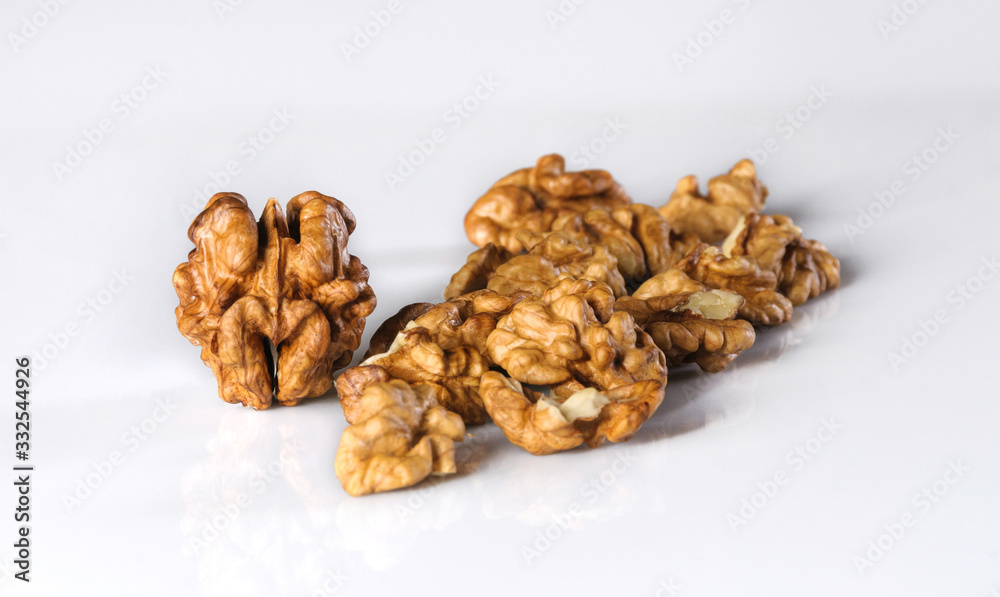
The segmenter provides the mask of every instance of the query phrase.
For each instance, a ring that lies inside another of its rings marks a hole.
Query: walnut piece
[[[392,490],[416,484],[432,474],[448,474],[457,472],[454,442],[462,441],[466,435],[462,418],[437,404],[433,390],[421,384],[412,387],[404,382],[396,380],[369,385],[359,402],[355,420],[342,434],[335,460],[335,472],[348,495],[357,496]]]
[[[347,370],[337,380],[337,390],[348,422],[356,422],[363,396],[369,385],[394,379],[412,384],[424,384],[433,390],[439,403],[450,411],[459,414],[468,425],[482,424],[489,418],[479,394],[479,379],[493,365],[487,353],[486,340],[502,315],[508,312],[515,302],[524,298],[523,293],[507,298],[487,289],[461,296],[429,308],[417,317],[403,324],[405,317],[393,317],[387,329],[400,329],[387,348],[381,340],[379,347],[383,351],[370,356],[358,366]],[[409,306],[402,311],[410,313],[420,310]]]
[[[637,288],[630,298],[635,299],[647,299],[670,295],[678,295],[707,290],[708,288],[705,284],[693,279],[680,269],[672,268],[650,278]]]
[[[487,243],[486,245],[470,254],[465,265],[453,275],[443,295],[446,300],[475,291],[487,288],[488,282],[494,275],[497,268],[512,258],[513,254],[506,249],[498,247],[492,243]]]
[[[490,243],[518,254],[525,249],[517,237],[517,231],[548,232],[556,218],[564,213],[584,213],[593,209],[611,210],[631,203],[629,197],[608,172],[601,170],[586,170],[578,172],[565,172],[565,160],[557,154],[542,156],[533,168],[526,168],[513,172],[495,183],[488,192],[477,200],[465,218],[465,227],[468,238],[480,248]]]
[[[369,346],[363,358],[366,361],[379,354],[386,353],[398,348],[393,345],[399,335],[413,320],[422,315],[434,306],[432,303],[413,303],[403,307],[394,315],[384,321],[373,334],[369,342]]]
[[[763,269],[774,272],[778,278],[778,291],[788,297],[794,306],[798,306],[822,293],[839,286],[840,280],[840,265],[838,260],[830,254],[822,243],[802,238],[802,230],[794,225],[790,217],[779,215],[747,214],[738,224],[723,243],[722,250],[726,256],[748,256],[754,258]]]
[[[741,160],[726,174],[714,177],[708,182],[708,195],[701,195],[696,176],[690,175],[681,179],[667,204],[659,208],[659,212],[670,224],[673,229],[680,233],[692,233],[708,244],[722,242],[745,214],[759,212],[764,206],[768,193],[767,188],[758,181],[754,164],[749,160]]]
[[[292,198],[287,205],[288,220],[275,200],[269,200],[258,223],[243,197],[234,193],[217,193],[189,227],[188,236],[195,245],[186,263],[177,266],[172,279],[180,303],[175,312],[179,330],[189,341],[202,347],[201,358],[216,376],[223,400],[263,410],[274,401],[291,406],[305,398],[323,395],[332,384],[334,372],[348,364],[360,342],[366,318],[374,309],[377,299],[368,284],[368,269],[347,252],[347,242],[356,225],[352,212],[337,199],[309,191]]]
[[[752,346],[756,336],[752,325],[747,321],[735,318],[745,300],[737,293],[724,290],[710,290],[640,299],[629,297],[618,299],[614,309],[630,313],[638,324],[650,335],[656,344],[664,353],[670,366],[691,362],[697,363],[704,371],[712,373],[721,371],[741,353]]]
[[[643,204],[633,204],[628,207],[631,217],[629,227],[632,235],[636,238],[643,248],[649,277],[665,272],[675,264],[695,245],[701,240],[691,232],[684,233],[673,230],[667,220],[653,207]],[[614,212],[616,220],[619,216],[621,209]]]
[[[645,278],[647,273],[646,261],[643,247],[630,231],[633,212],[623,208],[610,212],[598,209],[581,214],[570,213],[562,215],[553,222],[552,230],[562,233],[582,245],[591,245],[603,247],[616,258],[618,270],[626,280],[636,280]]]
[[[627,294],[625,281],[618,269],[616,258],[603,246],[578,242],[564,232],[553,232],[542,235],[521,234],[520,238],[531,248],[527,253],[515,256],[498,267],[487,285],[488,289],[503,295],[511,295],[522,292],[539,295],[561,278],[584,279],[606,284],[612,288],[617,297]]]
[[[755,324],[766,325],[778,325],[791,318],[793,306],[789,299],[777,292],[777,275],[773,272],[761,269],[753,258],[745,256],[726,257],[718,247],[704,244],[700,244],[692,248],[688,253],[675,267],[694,280],[702,283],[711,288],[729,290],[739,293],[745,299],[745,303],[739,310],[739,316]]]
[[[517,382],[552,386],[552,396],[543,398],[493,373],[484,375],[480,387],[481,396],[490,415],[511,441],[532,453],[542,454],[584,443],[593,448],[607,441],[617,442],[628,440],[660,405],[666,380],[666,363],[662,353],[626,312],[613,312],[614,294],[608,285],[587,280],[562,279],[535,298],[525,298],[514,305],[509,314],[502,316],[487,340],[490,357]],[[551,412],[538,410],[555,408],[562,418]],[[578,437],[567,425],[579,430]]]

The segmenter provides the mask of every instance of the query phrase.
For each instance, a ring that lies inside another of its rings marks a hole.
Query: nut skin
[[[735,307],[722,316],[710,319],[684,308],[695,292],[688,292],[645,299],[626,297],[618,299],[615,304],[615,310],[628,312],[664,353],[670,366],[694,362],[705,372],[714,373],[721,371],[741,353],[752,346],[757,336],[753,327],[747,320],[736,319],[739,307],[744,303],[742,297],[732,292]]]
[[[398,334],[412,321],[425,313],[435,305],[423,302],[410,304],[403,307],[394,315],[386,320],[377,328],[369,342],[369,347],[363,357],[364,361],[376,354],[387,352]]]
[[[470,254],[465,265],[457,272],[452,277],[444,292],[444,298],[448,300],[468,293],[487,288],[488,282],[495,274],[497,268],[512,258],[513,254],[506,249],[498,247],[492,243],[487,243],[486,245]]]
[[[829,290],[840,287],[840,261],[830,253],[821,242],[813,240],[802,239],[792,244],[786,254],[779,276],[779,291],[786,295],[794,305],[799,305]]]
[[[366,389],[362,399],[358,401],[358,410],[355,422],[345,430],[341,437],[335,460],[335,472],[346,492],[354,497],[412,486],[432,474],[451,474],[457,472],[454,443],[464,439],[465,427],[460,417],[439,405],[431,388],[420,384],[412,387],[404,382],[396,380],[369,385]]]
[[[618,297],[627,294],[625,281],[618,269],[617,260],[611,252],[603,246],[578,242],[565,232],[553,232],[542,235],[519,235],[530,248],[526,254],[518,255],[499,266],[487,285],[488,289],[503,295],[513,295],[520,292],[540,295],[560,278],[585,279],[606,284],[611,287]]]
[[[583,432],[567,420],[555,408],[541,408],[537,406],[540,394],[522,386],[519,382],[510,379],[498,372],[492,371],[483,375],[480,381],[480,392],[497,425],[511,442],[535,455],[544,455],[575,448],[584,442]]]
[[[610,399],[594,418],[565,421],[580,431],[582,442],[593,448],[607,441],[623,441],[631,437],[660,404],[666,382],[666,364],[664,355],[627,312],[614,312],[614,293],[606,284],[585,280],[562,279],[539,296],[520,301],[501,319],[487,340],[490,356],[516,382],[552,386],[553,395],[564,400],[583,388],[594,388]],[[537,395],[521,392],[523,398],[517,399],[509,392],[517,387],[492,376],[493,384],[480,390],[486,409],[511,441],[532,453],[545,454],[570,444],[576,436],[564,427],[553,427],[552,413],[538,413]],[[515,408],[513,413],[504,412],[508,408]]]
[[[480,290],[430,307],[409,322],[404,321],[408,316],[391,318],[384,326],[400,330],[388,342],[380,341],[386,348],[398,337],[399,349],[390,353],[380,350],[376,359],[346,370],[337,380],[337,388],[347,421],[354,422],[358,414],[358,403],[369,385],[394,379],[414,384],[423,384],[433,389],[440,405],[462,417],[466,424],[477,425],[490,420],[479,394],[479,379],[493,364],[487,353],[486,338],[495,327],[498,319],[527,295],[502,296],[488,290]]]
[[[719,248],[702,243],[692,248],[684,258],[675,267],[692,279],[712,288],[735,291],[746,300],[738,315],[754,324],[771,326],[783,323],[791,318],[793,307],[791,301],[777,291],[777,275],[773,272],[761,269],[753,258],[745,256],[726,257]]]
[[[697,178],[691,175],[681,179],[666,205],[659,208],[660,213],[670,224],[673,229],[680,233],[692,233],[705,243],[717,243],[722,241],[738,223],[741,217],[749,213],[758,213],[764,206],[768,193],[767,189],[757,178],[755,166],[750,160],[741,160],[726,174],[714,177],[708,182],[708,195],[701,195]]]
[[[257,223],[244,198],[236,193],[215,194],[190,226],[188,234],[195,246],[187,262],[177,266],[172,279],[180,304],[175,310],[179,330],[189,341],[202,347],[201,357],[217,377],[220,396],[226,401],[264,410],[274,402],[292,406],[305,398],[323,395],[332,384],[334,371],[347,365],[360,342],[366,318],[373,310],[377,299],[368,284],[368,270],[346,250],[347,240],[356,223],[352,212],[339,200],[309,191],[288,201],[288,220],[275,200],[270,200]],[[277,351],[277,361],[272,364],[271,345]]]
[[[565,213],[584,213],[593,209],[611,210],[631,204],[630,198],[605,170],[586,170],[578,172],[565,172],[565,160],[558,153],[540,157],[534,167],[518,170],[497,181],[472,207],[465,218],[465,229],[469,240],[479,248],[491,243],[514,253],[521,253],[525,248],[517,236],[517,231],[548,232],[556,218]]]
[[[654,208],[648,205],[635,203],[627,207],[630,214],[628,227],[632,235],[642,246],[648,271],[647,277],[657,275],[666,271],[679,261],[691,248],[699,242],[699,238],[690,232],[683,233],[673,230],[667,220]],[[626,219],[618,214],[624,210],[614,210],[615,219]]]
[[[579,214],[570,213],[562,215],[553,222],[552,230],[562,233],[582,245],[602,246],[616,258],[618,270],[626,280],[636,281],[646,277],[647,269],[643,247],[631,233],[631,213],[628,209],[622,208],[611,212],[598,209]]]
[[[693,279],[680,269],[671,268],[648,279],[632,293],[631,298],[644,300],[663,296],[688,294],[708,290],[707,286],[701,282]]]
[[[788,297],[794,306],[798,306],[826,291],[838,287],[840,283],[840,263],[820,242],[803,238],[801,229],[797,227],[789,217],[782,215],[747,214],[724,242],[724,249],[734,256],[748,256],[754,258],[762,268],[774,272],[778,278],[778,291]]]

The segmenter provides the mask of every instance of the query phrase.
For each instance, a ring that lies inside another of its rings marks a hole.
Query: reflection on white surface
[[[694,365],[671,368],[663,404],[637,435],[636,440],[642,442],[666,438],[717,425],[732,426],[746,421],[754,412],[759,378],[763,372],[780,366],[782,358],[788,350],[806,341],[810,333],[819,323],[835,316],[840,306],[840,293],[829,293],[795,309],[792,319],[786,324],[773,328],[758,328],[755,345],[739,356],[724,370],[718,373],[706,373]]]
[[[197,561],[204,594],[219,594],[230,591],[248,595],[303,594],[307,591],[321,591],[324,585],[341,586],[350,566],[338,536],[331,532],[330,511],[322,506],[343,497],[334,487],[318,483],[314,470],[332,468],[322,453],[314,452],[313,440],[326,431],[322,420],[314,417],[284,417],[288,422],[278,423],[268,414],[237,408],[222,415],[215,436],[206,442],[207,457],[183,477],[182,493],[187,509],[181,521],[183,539],[182,554]]]

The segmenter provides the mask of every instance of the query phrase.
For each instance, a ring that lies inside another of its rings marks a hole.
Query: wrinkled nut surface
[[[756,337],[753,327],[747,320],[735,319],[744,300],[738,293],[724,290],[710,290],[663,296],[649,299],[621,298],[615,303],[615,309],[630,313],[638,324],[650,335],[656,344],[664,353],[670,366],[693,362],[705,371],[712,373],[721,371],[741,353],[752,346]]]
[[[531,247],[527,253],[515,256],[499,266],[487,284],[488,289],[503,295],[511,295],[521,292],[540,295],[561,278],[582,279],[607,284],[618,297],[627,294],[625,281],[618,269],[617,260],[605,247],[578,242],[564,232],[554,232],[535,236],[522,233],[521,238]]]
[[[489,418],[479,394],[479,380],[492,364],[487,353],[486,341],[500,317],[526,295],[502,296],[484,289],[425,309],[411,305],[400,312],[409,314],[423,310],[420,315],[410,320],[396,315],[387,329],[400,329],[387,347],[383,336],[378,346],[383,351],[371,355],[358,366],[347,370],[337,380],[337,390],[348,422],[356,422],[361,401],[369,385],[394,379],[427,386],[434,391],[439,404],[460,416],[469,425],[483,424]]]
[[[404,330],[415,319],[435,306],[431,303],[413,303],[403,307],[394,315],[384,321],[373,334],[364,357],[366,361],[379,354],[388,352],[393,349],[393,344],[397,339],[398,334]]]
[[[722,249],[725,256],[748,256],[754,258],[762,268],[776,273],[778,277],[778,291],[788,297],[794,306],[798,306],[822,293],[839,286],[840,280],[840,265],[838,260],[828,252],[825,246],[817,241],[804,239],[800,228],[794,225],[790,217],[780,215],[747,214],[738,224],[723,243]]]
[[[553,231],[561,232],[582,246],[590,245],[603,247],[616,258],[619,271],[625,279],[636,280],[646,277],[647,269],[643,247],[631,233],[632,212],[624,208],[610,212],[603,210],[592,210],[582,214],[565,214],[556,219],[552,226]]]
[[[533,168],[526,168],[513,172],[495,183],[488,192],[477,200],[465,218],[465,227],[468,238],[480,248],[490,243],[518,254],[525,249],[517,237],[517,231],[548,232],[556,218],[565,213],[582,213],[595,209],[610,210],[630,204],[631,200],[610,174],[602,170],[587,170],[576,172],[565,172],[565,160],[557,154],[542,156]]]
[[[434,474],[448,474],[457,472],[454,443],[464,440],[465,428],[460,417],[437,404],[433,390],[423,385],[410,386],[404,382],[397,380],[369,385],[359,402],[355,422],[342,433],[335,460],[335,472],[346,492],[354,497],[411,486]]]
[[[506,249],[498,247],[490,242],[486,245],[470,254],[465,265],[457,272],[452,277],[444,292],[444,298],[447,300],[479,290],[487,288],[488,283],[495,274],[498,267],[512,258],[513,254]]]
[[[768,193],[767,188],[757,179],[755,165],[749,160],[741,160],[726,174],[714,177],[708,182],[708,195],[701,195],[697,178],[691,175],[681,179],[667,204],[659,208],[659,212],[677,232],[694,234],[706,243],[722,242],[745,214],[759,212],[764,206]]]
[[[269,200],[258,223],[243,197],[234,193],[216,193],[190,226],[188,234],[195,246],[186,263],[177,266],[172,279],[180,303],[175,312],[179,331],[194,344],[202,347],[201,357],[217,377],[220,396],[226,401],[264,410],[276,399],[280,404],[293,405],[305,398],[323,395],[332,384],[334,372],[348,364],[360,342],[366,318],[374,309],[377,299],[368,284],[368,269],[347,252],[347,239],[356,226],[352,212],[337,199],[309,191],[292,198],[287,205],[287,220],[276,200]],[[274,363],[272,346],[278,357]]]
[[[577,436],[564,426],[571,425],[580,432],[579,440],[593,448],[607,441],[617,442],[628,440],[660,405],[666,380],[666,365],[664,355],[626,312],[614,312],[614,295],[607,285],[585,280],[563,279],[536,298],[527,298],[514,305],[510,313],[501,318],[487,340],[490,356],[516,382],[552,386],[552,397],[542,398],[492,374],[483,375],[495,383],[480,389],[488,412],[509,439],[530,452],[540,454],[567,447]],[[560,424],[554,412],[538,412],[554,406],[566,423]]]
[[[729,290],[739,293],[746,301],[739,310],[739,316],[753,323],[763,325],[777,325],[783,323],[791,318],[793,306],[790,300],[777,291],[777,275],[773,272],[761,269],[753,258],[745,256],[726,257],[718,247],[704,244],[700,244],[692,248],[689,252],[675,267],[692,279],[702,283],[711,288]]]
[[[693,279],[680,269],[673,268],[652,277],[639,286],[630,297],[634,299],[648,299],[671,295],[678,295],[707,290],[708,288],[705,284]]]
[[[631,213],[630,231],[642,246],[644,253],[649,276],[654,276],[667,271],[674,265],[694,246],[700,242],[699,238],[691,232],[682,233],[672,229],[668,221],[653,207],[645,204],[632,204],[627,208]],[[617,218],[620,210],[614,212]]]

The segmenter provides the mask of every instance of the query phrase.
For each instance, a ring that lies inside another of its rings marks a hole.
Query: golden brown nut
[[[412,321],[435,306],[431,303],[413,303],[403,307],[394,315],[387,319],[377,328],[369,342],[369,348],[364,355],[364,361],[375,355],[389,351],[398,334]]]
[[[753,162],[741,159],[727,174],[714,177],[708,182],[708,195],[701,195],[696,177],[691,175],[681,179],[667,204],[659,208],[660,213],[670,224],[673,229],[681,233],[693,233],[706,243],[722,242],[744,214],[759,212],[764,206],[768,192],[766,187],[759,182]]]
[[[506,176],[494,184],[489,191],[477,200],[465,218],[465,229],[470,240],[480,248],[491,242],[516,254],[525,249],[515,234],[521,230],[541,233],[549,231],[554,220],[563,213],[582,213],[595,209],[611,210],[631,203],[629,197],[607,172],[602,170],[588,170],[577,172],[565,172],[565,160],[555,153],[540,158],[535,167],[518,170]]]
[[[530,248],[528,253],[516,256],[499,266],[486,287],[502,295],[512,295],[519,292],[527,292],[534,295],[541,294],[562,277],[591,280],[609,285],[618,297],[627,293],[624,279],[618,269],[616,258],[603,246],[577,242],[564,232],[554,232],[543,235],[533,235],[522,232],[519,236]]]
[[[672,268],[650,278],[637,288],[630,298],[635,299],[650,299],[660,297],[687,294],[709,289],[706,285],[693,279],[680,269]]]
[[[412,384],[422,383],[433,389],[439,403],[450,411],[459,414],[468,425],[485,423],[489,419],[478,392],[480,378],[492,364],[487,354],[486,339],[496,326],[497,320],[526,295],[502,296],[487,289],[458,297],[427,309],[423,314],[407,322],[384,351],[370,356],[358,366],[347,370],[337,380],[337,390],[348,422],[355,422],[359,408],[358,403],[369,385],[393,379],[402,380]],[[404,318],[394,320],[390,328],[397,328]]]
[[[740,316],[754,324],[769,325],[778,325],[790,319],[793,307],[791,302],[784,296],[776,291],[777,285],[777,275],[773,272],[761,269],[753,258],[745,256],[726,257],[718,247],[702,244],[693,247],[689,252],[675,267],[686,274],[691,278],[712,288],[731,290],[743,296],[745,302],[739,311]]]
[[[840,285],[840,263],[820,241],[801,239],[789,245],[778,277],[779,283],[778,290],[790,299],[793,305],[799,305],[829,290],[836,288]]]
[[[444,293],[445,300],[486,288],[489,281],[493,276],[498,267],[512,258],[514,254],[503,248],[499,248],[491,242],[470,254],[465,265],[453,275]]]
[[[593,245],[603,247],[616,258],[618,270],[626,280],[635,280],[644,279],[647,275],[647,269],[643,247],[631,233],[632,212],[624,208],[610,212],[599,209],[580,214],[571,213],[562,215],[553,222],[552,231],[560,232],[582,245]]]
[[[461,418],[437,404],[432,389],[419,384],[411,388],[407,383],[397,380],[368,386],[359,404],[355,422],[345,430],[341,437],[335,461],[335,472],[347,493],[355,497],[414,485],[432,474],[448,474],[456,472],[454,443],[464,439],[465,428]]]
[[[700,240],[692,233],[681,233],[672,229],[669,223],[655,208],[644,204],[632,204],[627,208],[631,215],[629,230],[642,246],[649,275],[653,276],[665,272],[680,260]],[[625,208],[613,211],[614,218],[621,219],[620,213]]]
[[[664,353],[670,366],[693,362],[707,372],[719,372],[742,352],[754,344],[755,336],[753,327],[747,320],[735,319],[744,300],[738,293],[724,290],[709,290],[644,299],[629,297],[618,299],[614,309],[630,313],[638,324],[650,335],[656,344]]]
[[[216,193],[190,226],[188,236],[196,244],[187,261],[176,268],[172,280],[181,304],[175,309],[179,331],[194,344],[202,346],[202,359],[216,374],[222,399],[259,409],[267,408],[274,398],[283,405],[295,405],[304,398],[319,396],[329,389],[335,371],[347,365],[360,342],[366,318],[375,307],[375,296],[367,282],[368,270],[346,250],[348,238],[355,227],[354,215],[339,200],[309,191],[288,201],[288,221],[275,200],[269,200],[258,224],[243,197],[234,193]]]
[[[768,216],[757,214],[748,214],[738,224],[723,243],[723,254],[735,256],[749,256],[755,259],[762,268],[776,273],[778,277],[778,290],[789,298],[793,305],[797,306],[829,289],[837,288],[840,282],[840,262],[828,252],[822,243],[802,238],[802,231],[787,216],[779,215]]]
[[[536,455],[542,455],[575,448],[584,442],[583,432],[573,425],[559,410],[558,402],[526,388],[519,382],[496,372],[485,373],[480,382],[480,392],[497,425],[511,442]]]
[[[666,359],[649,336],[638,327],[627,312],[613,312],[614,296],[608,285],[585,280],[563,279],[537,297],[521,300],[501,319],[487,341],[490,357],[518,382],[552,386],[553,396],[539,406],[540,398],[494,376],[483,376],[494,381],[487,395],[481,383],[481,395],[488,411],[510,440],[533,453],[548,453],[570,443],[575,436],[565,425],[570,425],[579,430],[583,441],[590,447],[598,446],[606,440],[614,442],[628,440],[661,403],[666,380]],[[553,407],[561,411],[565,424],[560,423],[554,413],[539,413],[538,409]]]

